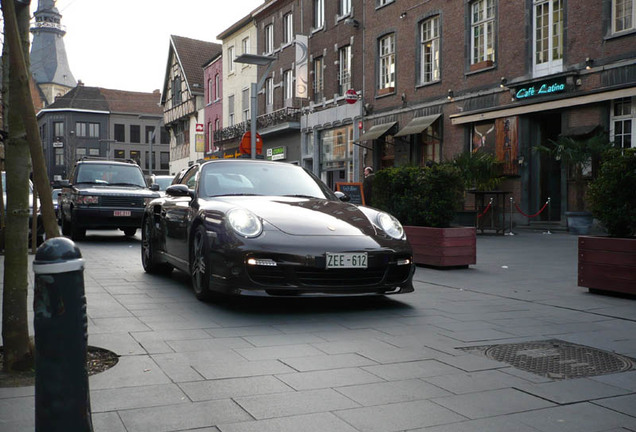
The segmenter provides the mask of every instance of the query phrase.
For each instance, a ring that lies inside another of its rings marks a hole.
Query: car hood
[[[92,195],[118,195],[123,194],[127,196],[133,194],[138,196],[151,197],[158,197],[159,195],[157,192],[142,188],[132,187],[119,187],[107,186],[103,187],[97,186],[93,186],[89,187],[84,187],[78,188],[79,194]]]
[[[355,205],[338,201],[319,199],[287,197],[235,197],[222,199],[235,205],[249,210],[280,230],[290,235],[317,235],[322,236],[337,235],[341,236],[372,235],[376,234],[376,229],[367,216]]]

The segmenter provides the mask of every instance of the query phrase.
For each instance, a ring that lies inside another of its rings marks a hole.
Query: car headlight
[[[97,196],[85,195],[78,195],[77,198],[76,202],[79,204],[88,205],[94,205],[99,204],[99,197]]]
[[[250,211],[243,209],[232,209],[227,214],[227,219],[230,225],[236,232],[242,236],[250,238],[256,237],[260,235],[262,231],[262,224],[259,218]]]
[[[393,238],[398,239],[402,239],[404,236],[404,230],[400,222],[393,216],[387,213],[378,213],[377,218],[377,222],[379,227],[388,235]]]

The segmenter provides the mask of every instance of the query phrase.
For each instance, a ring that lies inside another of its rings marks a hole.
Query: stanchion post
[[[83,270],[84,264],[80,251],[72,241],[63,237],[57,237],[48,240],[37,250],[33,265],[35,277],[34,303],[35,367],[35,432],[64,431],[92,432],[87,364],[87,320]]]
[[[547,201],[548,207],[548,228],[546,232],[543,233],[548,235],[552,234],[550,230],[551,218],[551,197],[548,197]]]
[[[511,195],[510,200],[510,229],[508,233],[505,233],[505,235],[507,235],[511,236],[516,235],[512,230],[513,223],[512,218],[513,220],[513,198]]]

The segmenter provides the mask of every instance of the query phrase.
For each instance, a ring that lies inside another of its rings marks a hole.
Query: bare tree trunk
[[[17,11],[13,0],[2,0],[2,10],[4,19],[5,39],[8,49],[10,61],[9,76],[9,87],[5,93],[8,97],[5,112],[8,122],[9,137],[6,141],[5,148],[7,203],[7,212],[5,236],[5,247],[2,333],[4,349],[4,371],[25,369],[33,366],[33,358],[29,341],[27,307],[28,281],[28,257],[29,175],[31,170],[29,152],[24,126],[19,107],[20,99],[18,95],[20,87],[26,84],[24,71],[20,72],[14,59],[23,53],[18,30],[18,13],[23,27],[28,31],[29,7],[22,4]]]

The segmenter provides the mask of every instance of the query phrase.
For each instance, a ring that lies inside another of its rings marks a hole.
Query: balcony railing
[[[287,107],[273,112],[261,115],[257,117],[257,128],[260,130],[275,126],[280,124],[292,122],[300,122],[301,112],[300,108]],[[215,142],[220,142],[240,138],[245,132],[250,130],[251,121],[245,121],[231,126],[220,129],[214,132],[214,138]]]

